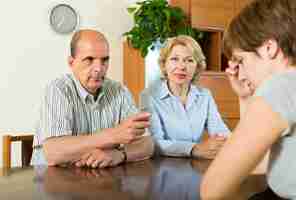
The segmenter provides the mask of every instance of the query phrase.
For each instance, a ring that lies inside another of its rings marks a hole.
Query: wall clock
[[[74,8],[67,4],[58,4],[51,9],[50,14],[50,25],[53,30],[58,33],[63,34],[67,34],[73,32],[77,27],[79,22],[79,18],[78,14]]]

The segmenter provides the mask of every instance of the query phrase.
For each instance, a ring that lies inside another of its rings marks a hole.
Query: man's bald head
[[[80,41],[88,40],[92,40],[95,39],[99,41],[105,41],[108,45],[108,42],[106,38],[102,33],[95,30],[87,29],[83,29],[74,33],[74,35],[72,37],[70,45],[71,56],[74,58],[75,56],[77,47]]]

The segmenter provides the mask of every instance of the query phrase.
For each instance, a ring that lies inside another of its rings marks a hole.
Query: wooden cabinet
[[[172,1],[178,5],[180,5],[182,1],[186,6],[181,7],[184,9],[190,9],[185,12],[189,14],[191,20],[192,26],[207,30],[208,29],[212,30],[221,29],[225,29],[227,25],[230,21],[245,5],[251,1],[251,0],[208,0],[176,0]]]
[[[251,0],[193,0],[170,0],[171,4],[181,7],[188,15],[192,26],[204,31],[208,32],[209,37],[204,51],[207,59],[208,70],[213,71],[224,71],[227,66],[227,60],[222,54],[221,48],[222,44],[223,33],[225,29],[231,20],[247,3],[251,2]]]
[[[227,66],[227,59],[222,54],[222,49],[221,51],[223,34],[225,28],[229,22],[250,0],[174,0],[170,0],[170,5],[181,7],[189,17],[189,20],[192,25],[197,28],[208,32],[209,37],[203,49],[207,59],[207,70],[202,74],[199,82],[197,83],[210,89],[216,101],[219,110],[223,118],[230,128],[233,129],[236,125],[239,119],[239,105],[237,97],[232,90],[228,81],[226,74],[223,72]],[[145,71],[144,60],[138,51],[132,48],[125,42],[124,45],[124,83],[131,91],[135,98],[136,102],[138,102],[140,92],[144,89],[145,83]]]
[[[218,109],[224,121],[228,126],[231,129],[235,128],[236,125],[239,119],[239,104],[237,96],[231,88],[230,83],[225,73],[223,72],[219,72],[207,71],[203,73],[202,74],[199,81],[198,80],[198,84],[207,88],[211,91],[216,102],[218,107]]]
[[[236,8],[234,0],[192,0],[191,3],[191,22],[194,27],[198,27],[201,29],[213,29],[211,30],[220,29],[224,29],[227,25],[229,21],[233,16],[235,12],[235,8]]]
[[[139,100],[139,95],[145,86],[145,66],[144,59],[141,55],[139,51],[133,48],[126,42],[124,42],[123,47],[123,63],[124,67],[123,72],[123,77],[124,83],[129,89],[134,97],[135,101],[138,102]]]

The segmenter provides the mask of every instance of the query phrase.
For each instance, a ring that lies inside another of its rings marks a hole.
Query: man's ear
[[[71,56],[69,56],[68,59],[68,64],[70,68],[72,68],[74,64],[74,60],[76,60]]]

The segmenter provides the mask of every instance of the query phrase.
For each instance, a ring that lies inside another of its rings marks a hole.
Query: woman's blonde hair
[[[162,74],[162,78],[166,79],[167,77],[167,72],[165,66],[166,61],[172,50],[176,45],[181,45],[187,47],[191,52],[194,59],[197,63],[197,67],[195,72],[193,76],[192,82],[198,80],[201,71],[205,69],[206,67],[206,59],[198,42],[191,37],[189,36],[184,35],[180,35],[175,37],[169,38],[167,39],[160,51],[159,63],[161,72]]]

